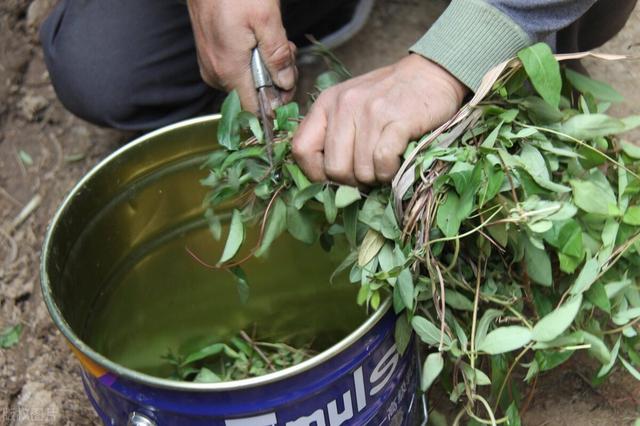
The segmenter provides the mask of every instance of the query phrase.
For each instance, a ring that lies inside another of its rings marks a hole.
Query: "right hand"
[[[279,0],[187,0],[196,44],[201,76],[206,83],[214,87],[228,91],[236,89],[244,109],[255,112],[259,109],[250,67],[252,49],[257,46],[274,83],[280,90],[280,102],[285,103],[292,101],[296,85],[297,73],[295,62],[296,46],[288,40],[282,22]]]

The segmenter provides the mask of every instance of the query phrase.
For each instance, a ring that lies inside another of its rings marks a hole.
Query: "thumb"
[[[260,25],[255,26],[254,32],[262,58],[275,84],[281,89],[285,91],[290,91],[294,89],[296,84],[297,72],[295,65],[295,45],[289,42],[287,38],[280,14],[271,14],[267,22]]]

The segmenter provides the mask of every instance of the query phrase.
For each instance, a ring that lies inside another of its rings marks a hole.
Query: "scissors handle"
[[[262,59],[259,51],[257,47],[252,50],[251,64],[251,68],[254,84],[255,89],[260,89],[264,87],[273,87],[273,82],[269,73]]]

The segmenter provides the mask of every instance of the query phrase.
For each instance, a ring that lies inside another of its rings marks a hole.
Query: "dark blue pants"
[[[46,63],[55,90],[62,104],[74,114],[97,125],[127,130],[148,130],[190,117],[215,112],[224,95],[205,84],[200,77],[195,48],[186,2],[181,0],[62,0],[42,25],[40,36]],[[343,24],[349,19],[356,1],[332,0],[315,1],[299,0],[284,0],[283,5],[283,18],[289,37],[299,45],[306,42],[304,35],[308,32],[320,37],[323,31],[335,31],[343,19]]]

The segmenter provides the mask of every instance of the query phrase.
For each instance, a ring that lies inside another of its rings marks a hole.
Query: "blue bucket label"
[[[398,426],[407,424],[406,419],[409,413],[411,405],[415,403],[416,376],[415,365],[410,362],[403,362],[408,355],[401,357],[393,344],[378,361],[373,357],[366,358],[364,363],[352,372],[333,383],[330,391],[296,402],[295,406],[286,406],[281,409],[258,415],[224,420],[224,426],[332,426],[361,424],[386,425]]]
[[[397,351],[393,335],[394,317],[391,313],[367,334],[338,355],[298,375],[256,387],[220,392],[194,392],[157,388],[120,377],[108,385],[93,375],[83,374],[88,396],[106,425],[124,425],[132,412],[143,413],[160,426],[326,426],[413,426],[421,415],[417,396],[418,376],[417,359],[414,339],[402,356]]]

